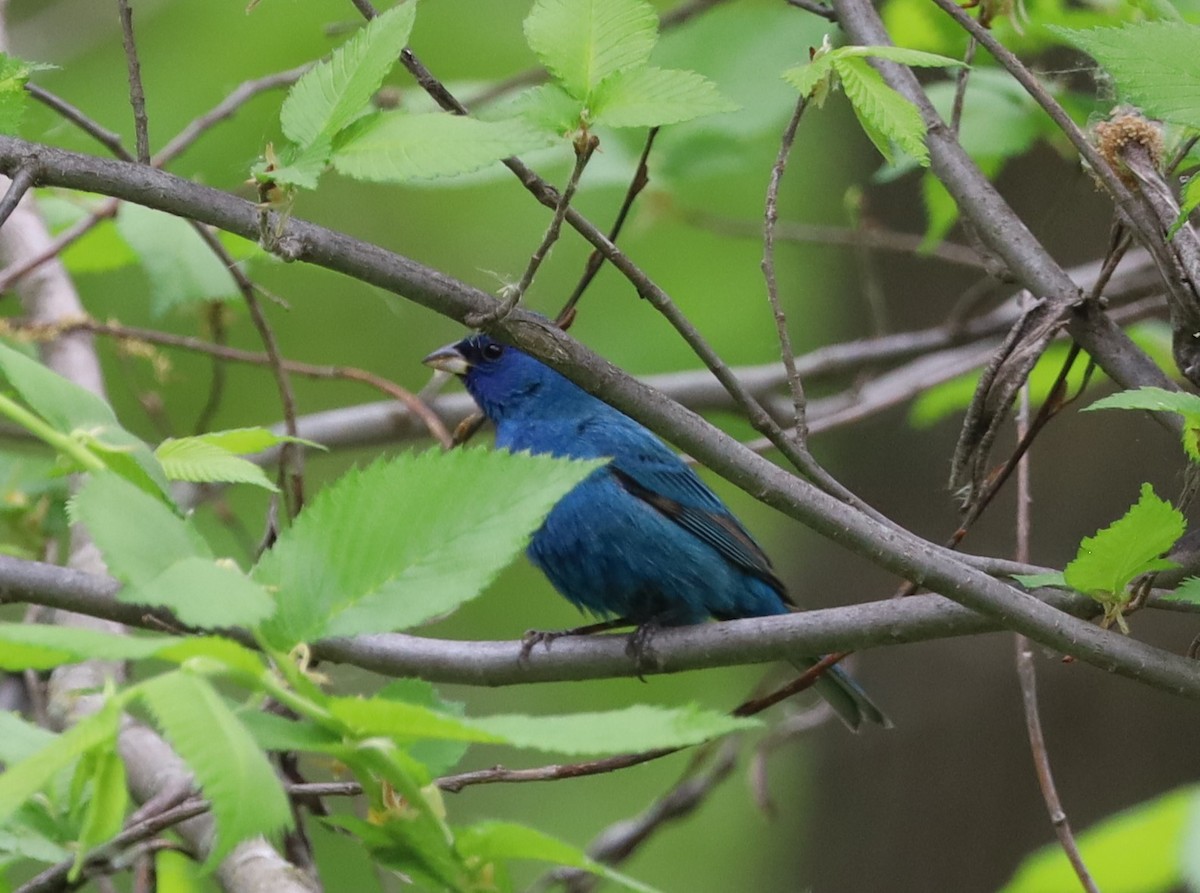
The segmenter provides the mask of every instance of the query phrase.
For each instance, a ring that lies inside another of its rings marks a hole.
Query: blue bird
[[[763,550],[727,507],[679,457],[648,429],[585,391],[543,363],[517,349],[478,333],[434,352],[422,361],[428,366],[456,374],[495,429],[497,447],[577,459],[610,458],[610,463],[594,472],[557,503],[531,540],[526,553],[561,595],[576,606],[597,616],[626,620],[644,632],[657,627],[789,613],[793,604]],[[816,688],[849,727],[856,730],[865,719],[888,727],[890,723],[852,678],[835,665],[818,680]],[[811,660],[795,662],[800,670],[813,666]]]

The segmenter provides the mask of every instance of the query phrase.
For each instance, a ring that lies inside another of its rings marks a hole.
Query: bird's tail
[[[885,728],[891,728],[893,724],[853,678],[839,666],[832,666],[817,679],[813,686],[815,690],[830,706],[851,731],[858,731],[864,720],[875,723]],[[793,665],[802,672],[809,670],[816,664],[818,659],[794,660]]]

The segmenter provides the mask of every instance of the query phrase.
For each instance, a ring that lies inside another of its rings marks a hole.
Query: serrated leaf
[[[115,749],[102,751],[96,755],[90,778],[91,790],[78,839],[74,861],[68,877],[71,882],[76,880],[90,851],[111,839],[121,830],[129,800],[124,762]]]
[[[1174,590],[1163,597],[1167,600],[1191,604],[1200,604],[1200,577],[1192,576],[1182,580]]]
[[[91,475],[72,502],[76,517],[85,524],[114,576],[126,583],[139,584],[153,580],[174,563],[191,557],[213,558],[212,554],[203,540],[188,523],[162,504],[115,474]]]
[[[798,90],[800,96],[811,97],[818,107],[822,105],[830,89],[833,72],[833,59],[828,52],[813,59],[810,63],[786,70],[783,74],[783,78]]]
[[[407,454],[354,471],[319,493],[254,569],[253,578],[277,591],[278,613],[263,628],[270,641],[285,646],[326,636],[388,631],[409,627],[450,611],[475,596],[518,551],[555,502],[601,463],[582,463],[501,451],[457,450],[447,453],[431,450],[419,455]]]
[[[157,637],[132,637],[83,628],[36,624],[0,623],[0,669],[14,671],[26,669],[42,670],[87,659],[116,660],[134,660],[152,656],[169,640]]]
[[[510,110],[535,128],[560,137],[573,133],[581,127],[587,106],[583,101],[569,95],[557,83],[547,83],[525,90],[513,100]]]
[[[203,436],[165,439],[154,451],[168,479],[195,482],[246,483],[275,492],[279,489],[266,475],[262,468],[215,444]]]
[[[546,146],[550,142],[546,134],[535,130],[520,120],[486,121],[445,113],[413,114],[390,110],[362,119],[347,130],[335,149],[332,160],[335,169],[344,175],[367,181],[401,183],[409,180],[447,177],[478,170],[503,158]]]
[[[679,708],[663,708],[646,705],[635,705],[621,710],[550,716],[500,715],[471,719],[475,727],[500,736],[516,746],[573,755],[616,753],[689,746],[736,731],[759,727],[758,720],[734,717],[691,705]]]
[[[142,682],[132,691],[145,702],[168,741],[190,767],[203,794],[210,802],[217,832],[204,865],[213,869],[239,842],[260,835],[270,835],[293,824],[289,802],[268,759],[208,681],[184,671],[174,671]]]
[[[893,141],[925,167],[929,162],[928,150],[924,142],[925,128],[919,112],[914,105],[886,84],[881,74],[869,65],[865,58],[846,57],[835,59],[834,66],[840,78],[845,92],[862,126],[884,157],[891,161],[889,141]]]
[[[6,857],[16,857],[51,864],[65,861],[71,857],[70,852],[56,841],[32,828],[15,823],[11,827],[0,829],[0,865],[7,861]]]
[[[1122,27],[1081,30],[1051,27],[1051,31],[1089,54],[1113,76],[1124,99],[1138,106],[1149,115],[1192,128],[1200,127],[1200,59],[1195,51],[1200,38],[1200,27],[1183,22],[1158,21],[1128,24]]]
[[[238,293],[233,276],[222,262],[201,239],[185,219],[131,203],[126,203],[117,218],[117,228],[121,235],[135,252],[150,282],[151,294],[150,307],[153,314],[159,317],[174,308],[194,303],[235,297]]]
[[[463,702],[449,701],[442,698],[435,687],[421,679],[398,679],[390,682],[376,693],[374,697],[414,704],[456,718],[461,718],[466,710]],[[411,757],[425,766],[431,776],[443,775],[458,764],[469,748],[468,741],[427,739],[417,741],[405,747]]]
[[[833,50],[831,54],[834,58],[878,58],[903,64],[912,67],[958,68],[967,67],[962,61],[947,56],[898,46],[878,45],[871,46],[855,45],[847,45]]]
[[[608,879],[628,889],[646,893],[655,893],[655,888],[646,885],[593,860],[576,847],[534,829],[513,823],[486,821],[456,831],[456,849],[469,865],[474,860],[484,864],[514,860],[535,860],[583,870]]]
[[[526,40],[541,62],[567,92],[578,99],[588,99],[603,80],[616,72],[646,65],[657,40],[657,17],[653,8],[642,0],[537,0],[524,23]]]
[[[203,433],[187,439],[199,441],[213,445],[234,454],[245,455],[257,453],[285,443],[297,443],[313,449],[325,450],[324,446],[316,442],[297,437],[275,433],[269,429],[261,427],[248,427]]]
[[[333,138],[326,135],[319,135],[313,142],[302,147],[290,146],[280,151],[278,163],[272,165],[265,161],[260,161],[251,168],[251,175],[261,183],[271,183],[303,189],[316,189],[321,176],[329,166],[333,148]]]
[[[338,719],[355,736],[361,738],[385,736],[403,745],[422,739],[503,743],[508,739],[500,735],[480,729],[473,720],[464,720],[415,704],[377,697],[369,698],[331,697],[326,705],[330,714]]]
[[[1200,796],[1200,787],[1189,785],[1113,815],[1075,835],[1081,857],[1097,887],[1108,893],[1165,893],[1178,889],[1181,882],[1182,840],[1184,828]],[[1001,893],[1040,893],[1074,889],[1079,886],[1078,876],[1058,844],[1050,844],[1030,855],[1021,863],[1011,881],[1002,888]]]
[[[262,655],[228,638],[217,636],[189,636],[184,638],[167,638],[155,653],[156,657],[185,666],[195,672],[210,672],[215,665],[223,672],[240,679],[252,688],[265,671]]]
[[[1030,590],[1046,587],[1069,587],[1062,572],[1055,571],[1036,574],[1015,574],[1011,576],[1024,587]]]
[[[296,751],[314,753],[327,753],[344,750],[346,745],[340,736],[323,727],[306,720],[289,719],[257,709],[249,709],[238,713],[239,720],[251,734],[260,748],[267,751]]]
[[[8,767],[0,776],[0,826],[4,825],[26,801],[50,782],[52,778],[82,755],[96,748],[114,748],[120,713],[120,705],[111,701],[99,711],[81,720],[62,734],[54,737],[47,745],[25,759]]]
[[[701,116],[737,110],[738,106],[722,96],[713,83],[696,72],[647,66],[618,72],[603,81],[595,93],[591,106],[592,123],[616,127],[649,127],[681,123]]]
[[[173,563],[156,576],[128,586],[118,594],[122,602],[167,607],[186,625],[203,628],[253,627],[274,613],[275,603],[268,592],[231,564],[200,557],[186,557]]]
[[[1126,587],[1136,576],[1151,571],[1175,566],[1158,558],[1175,543],[1184,532],[1185,522],[1182,514],[1169,503],[1157,497],[1149,483],[1144,483],[1139,499],[1122,517],[1093,536],[1082,539],[1077,557],[1066,566],[1063,577],[1072,588],[1106,602],[1122,603],[1127,600]]]
[[[1132,409],[1175,412],[1187,416],[1192,416],[1200,419],[1200,396],[1180,391],[1171,391],[1163,388],[1144,386],[1137,388],[1118,392],[1097,400],[1081,411],[1089,411],[1108,409]]]
[[[284,134],[297,145],[308,146],[322,137],[331,139],[362,114],[408,42],[416,12],[416,0],[409,0],[391,8],[376,17],[333,53],[330,58],[311,69],[293,86],[282,106],[280,118]]]
[[[26,109],[30,100],[24,88],[33,69],[29,63],[5,53],[0,53],[0,133],[11,135],[17,134]]]

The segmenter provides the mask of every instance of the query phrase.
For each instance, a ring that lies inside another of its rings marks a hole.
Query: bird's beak
[[[436,370],[448,372],[459,376],[466,375],[472,365],[460,351],[456,345],[452,344],[440,348],[427,356],[422,360],[423,364]]]

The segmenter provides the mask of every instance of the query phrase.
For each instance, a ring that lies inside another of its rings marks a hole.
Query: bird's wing
[[[775,575],[769,559],[754,539],[721,501],[690,468],[684,465],[672,454],[672,462],[650,462],[628,463],[617,460],[608,466],[609,471],[623,488],[713,548],[728,561],[770,585],[786,603],[792,603],[783,584]]]

